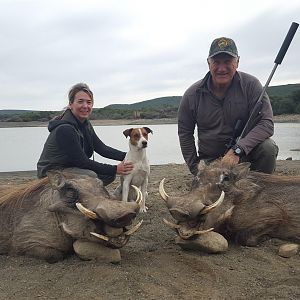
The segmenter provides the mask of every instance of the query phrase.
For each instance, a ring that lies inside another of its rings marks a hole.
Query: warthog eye
[[[222,183],[227,182],[231,179],[230,178],[228,173],[224,173],[220,175],[220,179],[219,183],[221,184]]]
[[[60,192],[61,192],[64,202],[70,207],[75,207],[75,203],[76,203],[79,197],[79,191],[70,184],[66,183],[62,188]]]

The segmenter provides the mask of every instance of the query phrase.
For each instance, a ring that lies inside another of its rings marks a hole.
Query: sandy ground
[[[174,244],[175,233],[163,224],[162,218],[171,218],[158,194],[158,185],[161,178],[166,177],[166,190],[171,194],[181,194],[188,190],[192,178],[185,165],[170,164],[163,166],[153,166],[150,177],[148,205],[149,211],[137,218],[143,218],[144,222],[141,228],[121,251],[123,260],[118,264],[105,264],[94,261],[82,261],[74,255],[61,262],[54,264],[49,264],[39,260],[23,257],[0,256],[0,299],[182,299],[300,299],[300,258],[299,254],[290,258],[282,258],[277,255],[278,247],[284,242],[274,239],[266,242],[258,247],[250,248],[234,244],[230,244],[228,252],[224,254],[210,255],[198,252],[184,251]],[[35,172],[14,172],[10,173],[0,173],[0,184],[23,183],[35,178]],[[277,174],[300,175],[300,161],[278,161]],[[109,190],[113,190],[117,183],[113,183]]]

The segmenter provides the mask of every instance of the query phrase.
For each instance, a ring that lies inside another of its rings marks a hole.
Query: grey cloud
[[[187,34],[184,40],[180,41],[180,36],[176,47],[167,47],[163,44],[151,48],[151,41],[145,40],[144,32],[138,31],[138,35],[127,35],[139,26],[140,16],[133,14],[130,7],[125,6],[127,2],[114,2],[106,6],[76,7],[77,1],[68,7],[64,6],[66,1],[30,1],[22,2],[6,1],[6,5],[1,5],[0,36],[3,45],[0,49],[0,64],[1,98],[0,109],[7,108],[58,110],[65,106],[68,88],[75,83],[83,81],[88,83],[94,91],[96,98],[96,106],[103,106],[113,103],[128,103],[149,99],[153,96],[182,95],[187,87],[207,73],[206,59],[210,42],[223,28],[216,30],[217,26],[210,26],[204,31]],[[290,11],[266,12],[249,21],[232,28],[224,28],[226,34],[230,35],[236,40],[241,56],[240,69],[257,76],[263,83],[271,70],[275,56],[292,21],[297,21],[300,11],[299,7]],[[286,81],[291,83],[300,82],[297,60],[300,45],[298,32],[284,61],[273,82]],[[169,34],[164,37],[165,43],[177,33],[170,26]]]

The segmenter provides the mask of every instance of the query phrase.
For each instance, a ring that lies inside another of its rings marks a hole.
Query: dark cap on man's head
[[[237,58],[238,56],[238,51],[235,43],[232,39],[224,37],[222,37],[215,39],[212,43],[209,51],[209,55],[208,58],[210,58],[221,53],[225,53]]]

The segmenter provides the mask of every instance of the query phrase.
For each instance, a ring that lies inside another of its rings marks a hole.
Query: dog
[[[121,185],[117,188],[119,195],[121,192],[121,197],[122,201],[128,201],[134,198],[136,194],[135,190],[130,185],[135,185],[141,190],[142,198],[140,212],[146,212],[148,208],[146,207],[147,189],[148,182],[150,173],[150,167],[146,151],[148,144],[148,135],[149,133],[153,134],[153,132],[150,128],[146,127],[141,128],[132,128],[124,130],[123,133],[126,138],[130,136],[129,143],[129,150],[126,155],[124,160],[133,163],[133,169],[130,174],[124,175],[121,176]]]

